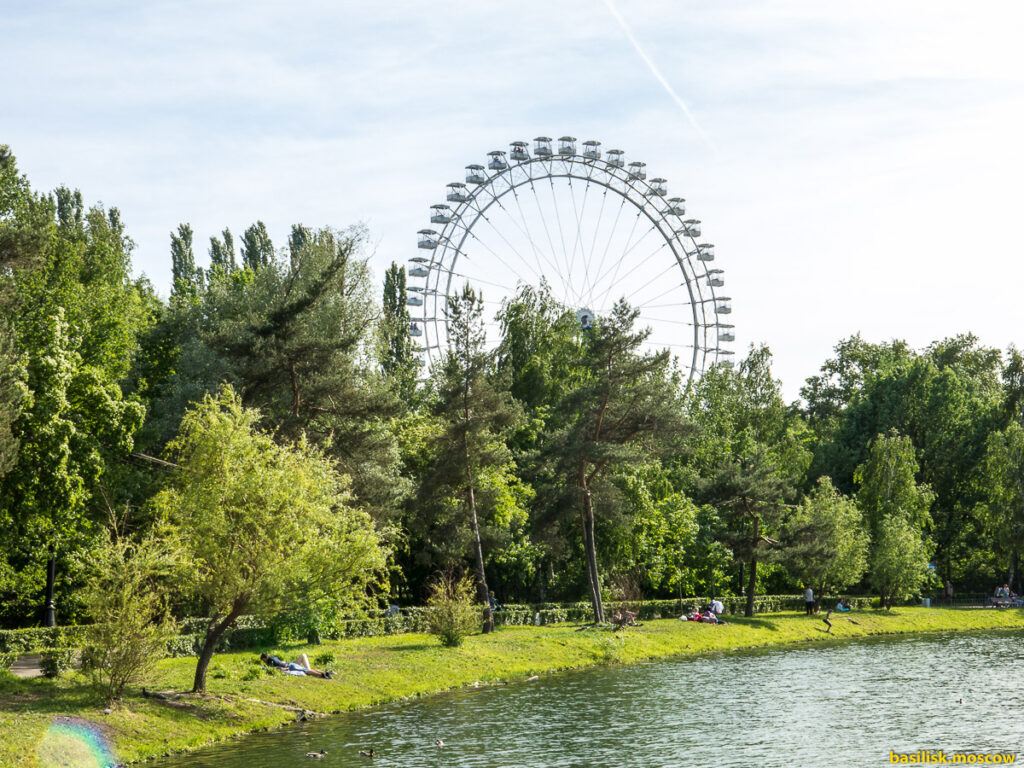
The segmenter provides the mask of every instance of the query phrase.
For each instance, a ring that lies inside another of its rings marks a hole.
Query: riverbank
[[[460,649],[441,648],[432,637],[416,634],[354,639],[277,650],[289,658],[306,651],[312,660],[329,654],[334,660],[319,662],[336,673],[333,680],[276,675],[268,676],[260,669],[255,651],[218,654],[211,665],[208,696],[185,695],[167,700],[144,698],[135,690],[107,716],[81,674],[55,681],[0,678],[0,766],[94,768],[107,750],[123,763],[191,749],[244,733],[280,727],[294,721],[298,711],[327,714],[469,686],[525,681],[529,676],[608,663],[627,663],[659,658],[877,635],[1024,627],[1024,611],[902,608],[890,612],[869,611],[833,616],[833,636],[825,634],[821,618],[792,614],[767,614],[749,619],[730,617],[726,627],[667,620],[651,621],[623,632],[588,629],[579,632],[579,625],[506,627],[489,636],[471,636]],[[148,687],[160,691],[181,691],[190,688],[194,658],[163,659]]]

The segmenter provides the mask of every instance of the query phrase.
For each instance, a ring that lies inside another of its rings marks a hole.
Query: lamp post
[[[49,550],[50,555],[47,568],[46,602],[44,608],[44,623],[46,627],[56,627],[56,611],[54,599],[55,575],[55,546],[51,544]]]

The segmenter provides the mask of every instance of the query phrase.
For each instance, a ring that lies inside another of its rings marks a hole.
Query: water
[[[459,768],[603,766],[879,766],[889,764],[889,750],[1024,751],[1024,634],[1017,631],[852,641],[603,668],[544,677],[538,681],[470,691],[328,718],[287,731],[259,735],[152,764],[164,768],[291,768],[295,766],[409,766]],[[313,762],[304,753],[326,749],[327,757]],[[357,752],[374,748],[372,762]]]

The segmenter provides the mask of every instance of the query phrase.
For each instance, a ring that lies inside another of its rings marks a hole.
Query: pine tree
[[[679,398],[679,383],[671,371],[671,361],[667,351],[644,355],[640,350],[650,333],[649,329],[633,329],[640,312],[620,300],[608,318],[599,318],[587,333],[580,365],[584,372],[579,381],[562,399],[555,411],[567,420],[549,441],[546,452],[560,474],[575,491],[582,531],[588,581],[596,622],[604,623],[604,616],[595,535],[595,485],[612,472],[641,462],[656,454],[671,440],[687,434],[690,430],[682,419]]]

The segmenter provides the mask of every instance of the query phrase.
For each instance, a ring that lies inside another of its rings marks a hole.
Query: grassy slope
[[[459,649],[440,648],[434,639],[419,634],[339,641],[314,648],[292,647],[280,655],[291,657],[305,650],[311,657],[326,652],[335,654],[336,679],[330,681],[281,675],[242,679],[255,666],[256,652],[225,653],[214,658],[207,697],[183,697],[172,703],[142,698],[134,691],[108,716],[78,674],[59,681],[0,679],[0,765],[37,767],[91,765],[74,761],[65,744],[48,729],[56,717],[67,716],[95,721],[114,743],[118,760],[131,761],[196,747],[240,733],[276,727],[295,720],[295,712],[284,706],[331,713],[469,685],[522,679],[531,675],[616,661],[621,662],[827,639],[820,618],[791,614],[769,614],[751,619],[731,618],[728,625],[719,627],[668,620],[654,621],[622,633],[594,630],[577,632],[577,626],[507,627],[490,636],[473,636]],[[890,612],[857,612],[844,616],[833,615],[834,637],[847,638],[877,634],[1018,627],[1024,628],[1024,611],[903,608]],[[194,658],[162,660],[151,684],[157,690],[188,690],[194,668]],[[54,757],[62,752],[70,755],[62,761]]]

